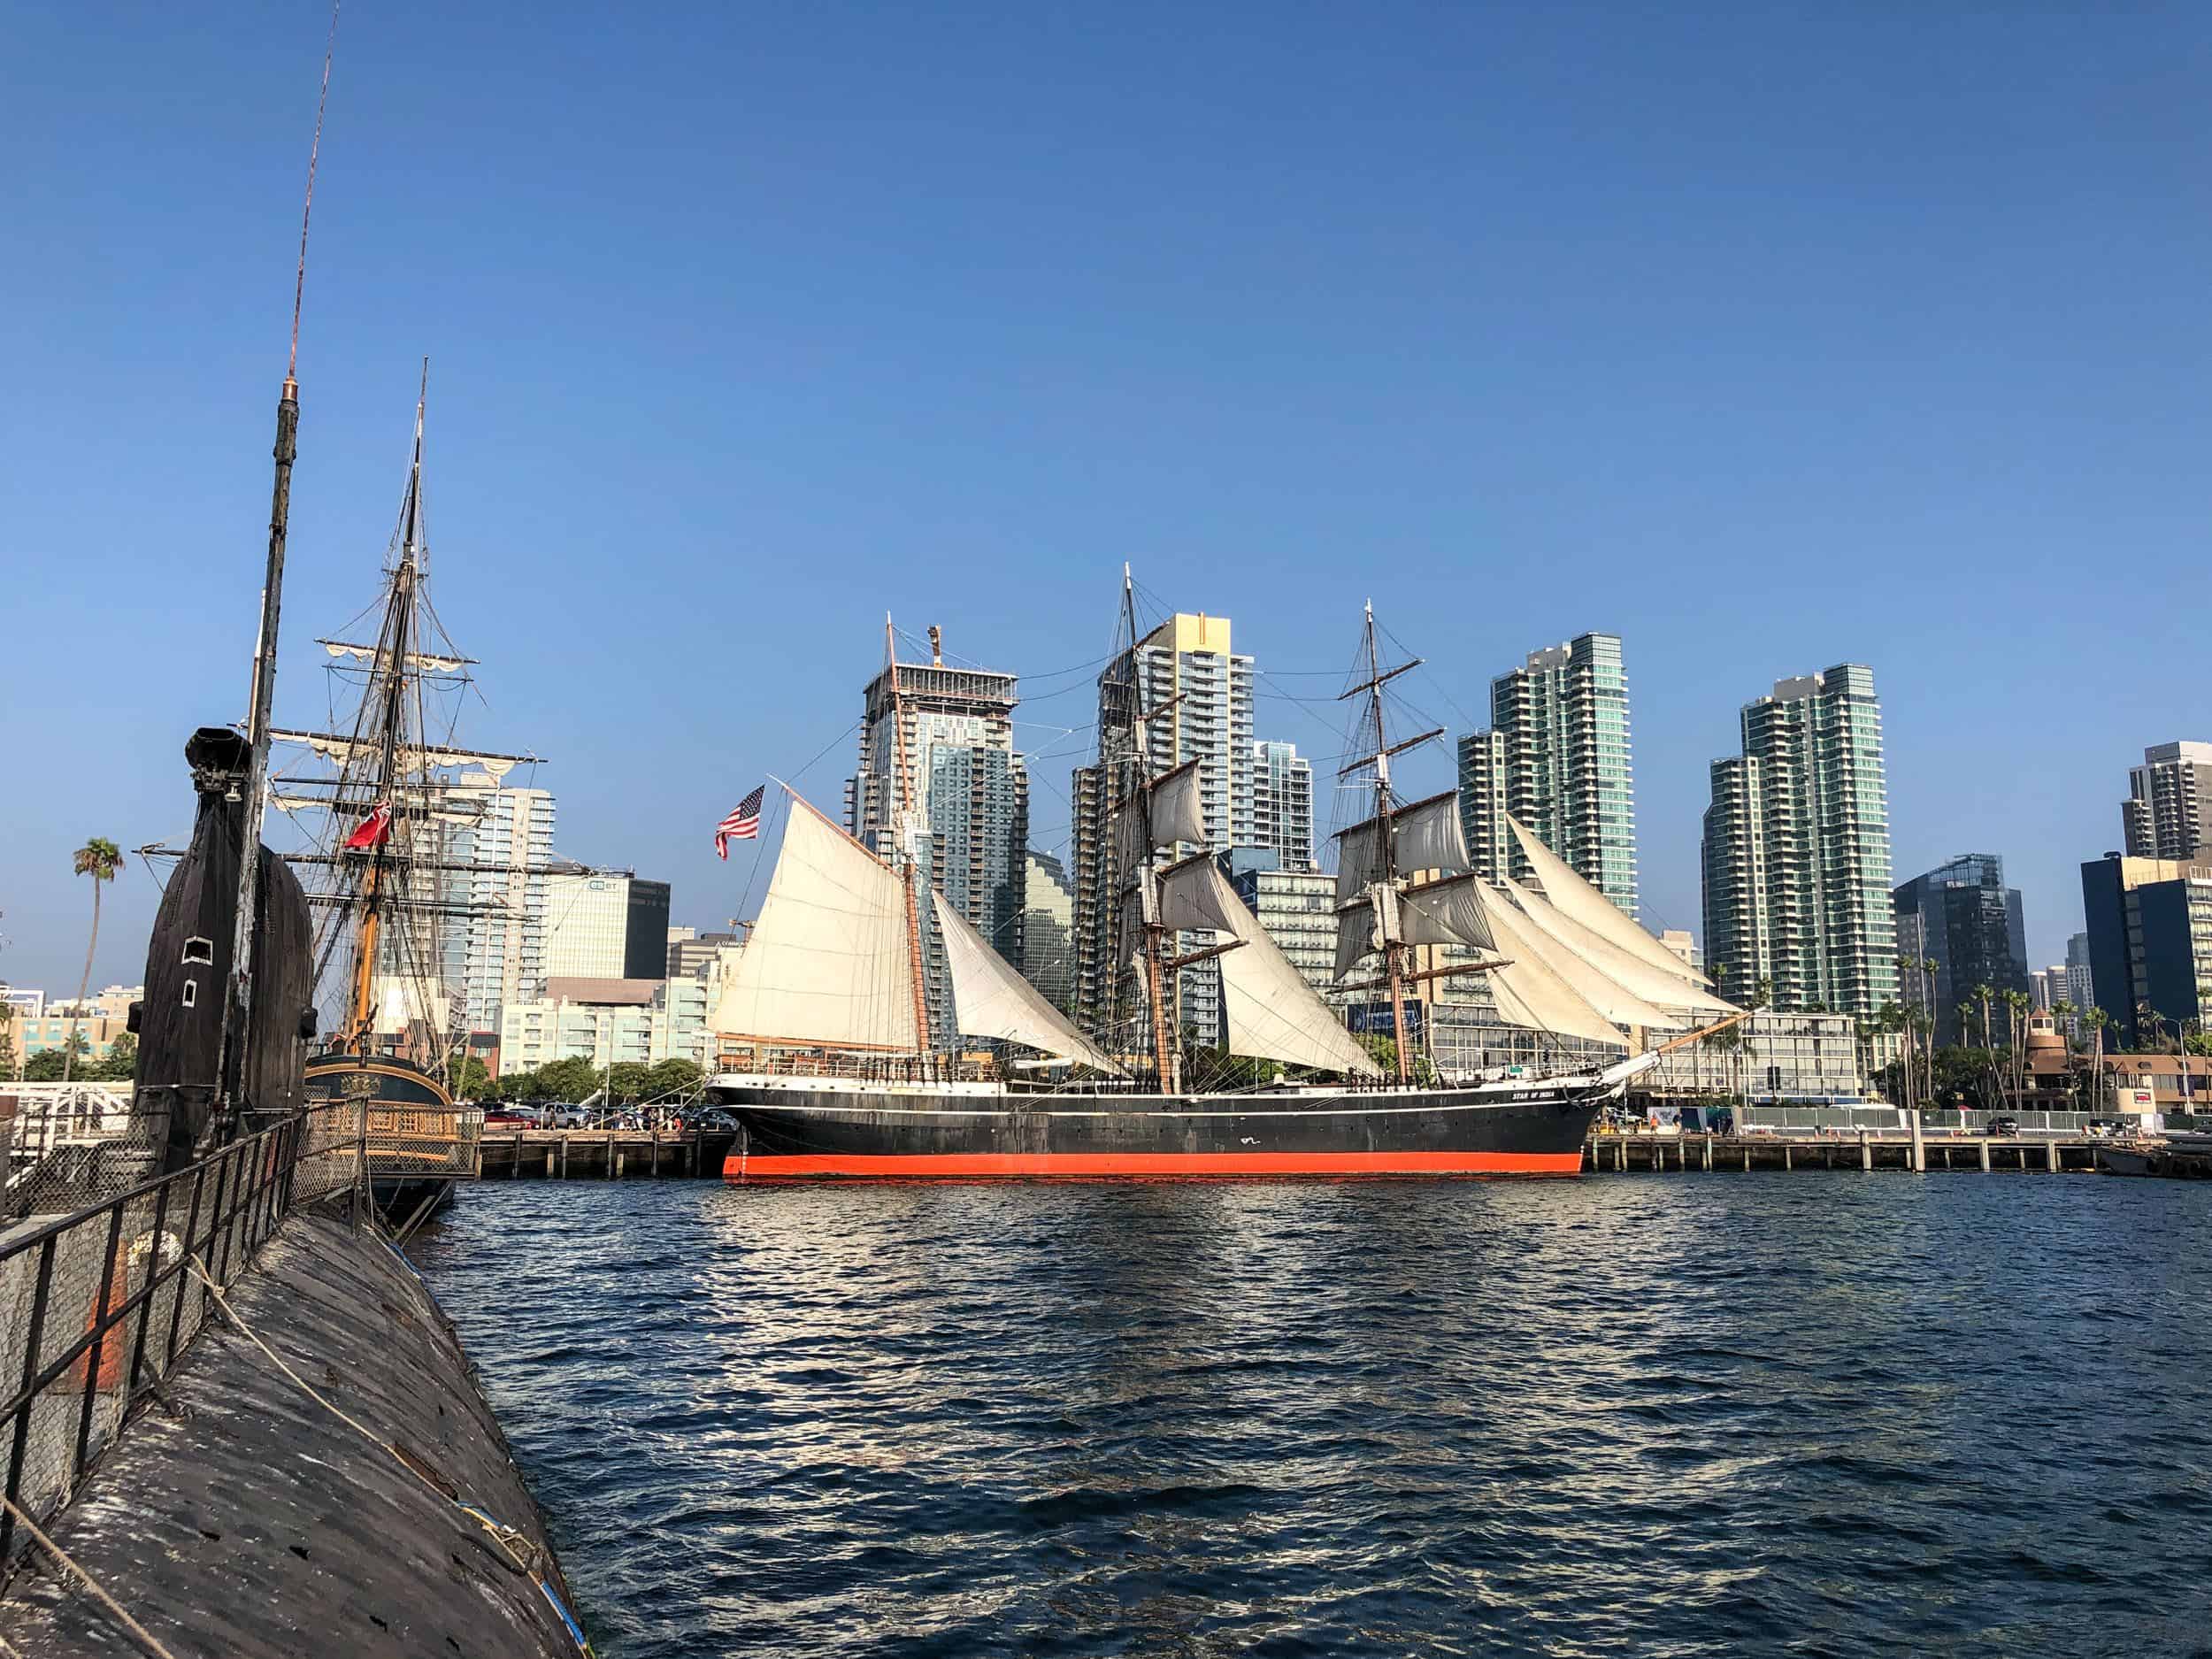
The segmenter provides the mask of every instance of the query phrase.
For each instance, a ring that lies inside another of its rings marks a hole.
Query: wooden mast
[[[892,618],[886,613],[887,684],[890,695],[900,800],[892,818],[894,848],[901,867],[916,1032],[916,1053],[926,1056],[931,1051],[931,1034],[928,1024],[915,875],[913,833],[916,828],[913,779],[904,729],[904,715]]]
[[[403,514],[400,557],[379,647],[384,655],[379,775],[372,812],[380,806],[389,814],[385,829],[370,849],[370,862],[363,881],[361,918],[348,1014],[348,1048],[365,1055],[374,1010],[374,975],[380,943],[387,849],[397,834],[398,806],[392,797],[400,768],[405,716],[406,669],[413,646],[411,634],[414,612],[420,523],[420,489],[426,380],[426,360],[419,396],[410,477]]]
[[[1386,676],[1380,670],[1371,600],[1366,602],[1363,627],[1370,676],[1365,687],[1370,700],[1369,718],[1374,734],[1375,804],[1379,885],[1394,886],[1394,871],[1389,767],[1390,749],[1385,727],[1381,688]],[[1402,1085],[1410,1079],[1404,1007],[1404,965],[1402,944],[1386,932],[1384,951],[1393,1017],[1394,1047],[1398,1080]]]
[[[1139,638],[1133,605],[1133,583],[1129,566],[1125,563],[1124,622],[1128,639],[1131,726],[1136,803],[1140,817],[1140,883],[1143,927],[1146,992],[1153,1032],[1157,1086],[1163,1095],[1175,1092],[1174,1056],[1167,1010],[1169,976],[1164,956],[1164,927],[1160,919],[1153,868],[1153,838],[1149,780],[1148,719],[1152,712],[1140,709],[1142,684],[1138,652]]]

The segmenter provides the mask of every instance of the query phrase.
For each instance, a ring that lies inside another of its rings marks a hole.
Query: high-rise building
[[[2004,886],[2001,857],[1993,854],[1965,854],[1894,888],[1891,896],[1901,954],[1935,962],[1932,1008],[1926,1009],[1939,1041],[1980,1045],[1980,1008],[1972,993],[1983,985],[1998,994],[1989,1010],[1992,1038],[2001,1042],[2009,1030],[2009,1012],[2001,1000],[2002,993],[2030,991],[2023,911],[2020,891]],[[1905,1002],[1917,1006],[1929,992],[1925,974],[1905,975]],[[1962,1028],[1959,1005],[1976,1002],[1973,1018]]]
[[[1022,973],[1050,1004],[1064,1010],[1071,1008],[1074,992],[1074,958],[1072,946],[1074,901],[1064,864],[1057,856],[1033,849],[1026,854]]]
[[[2087,933],[2082,932],[2070,935],[2067,950],[2065,996],[2077,1011],[2069,1035],[2078,1035],[2080,1028],[2080,1017],[2097,1004]]]
[[[1632,918],[1638,915],[1638,885],[1627,685],[1618,636],[1590,632],[1567,642],[1529,654],[1524,665],[1492,680],[1491,729],[1462,736],[1456,748],[1462,818],[1471,856],[1482,875],[1527,879],[1532,873],[1505,819],[1510,814]]]
[[[2147,748],[2143,764],[2130,771],[2130,798],[2122,804],[2126,853],[2131,856],[2172,860],[2190,859],[2212,845],[2212,742],[2178,741]]]
[[[1120,895],[1109,833],[1112,813],[1132,788],[1135,756],[1118,750],[1134,707],[1158,716],[1145,722],[1149,766],[1155,775],[1188,761],[1197,761],[1207,846],[1181,848],[1185,853],[1225,850],[1253,832],[1246,818],[1254,798],[1254,663],[1233,650],[1230,618],[1179,612],[1109,664],[1100,676],[1100,728],[1107,748],[1097,764],[1075,770],[1072,781],[1077,1017],[1101,1030],[1115,1020],[1121,965],[1114,949]],[[1217,1045],[1220,1025],[1218,968],[1206,962],[1178,975],[1181,1018],[1202,1047]],[[1200,948],[1210,935],[1179,934],[1179,954]]]
[[[1314,854],[1314,790],[1311,764],[1298,756],[1295,744],[1260,740],[1252,745],[1250,811],[1246,820],[1233,826],[1237,846],[1269,849],[1278,854],[1281,869],[1286,872],[1311,871],[1317,868]]]
[[[1765,983],[1774,1009],[1786,1011],[1824,1010],[1870,1018],[1897,995],[1896,929],[1889,887],[1891,867],[1880,712],[1870,669],[1848,664],[1776,683],[1773,692],[1741,710],[1742,755],[1711,763],[1711,803],[1705,815],[1702,855],[1704,947],[1709,965],[1725,969],[1722,994],[1739,1000]]]
[[[2182,1026],[2212,1017],[2212,860],[2162,860],[2112,853],[2081,866],[2086,939],[2098,1001],[2111,1017],[2104,1036],[2108,1048],[2142,1048],[2183,1035]]]
[[[847,784],[848,829],[881,856],[893,852],[902,807],[911,806],[916,842],[912,854],[930,887],[1012,964],[1022,963],[1028,803],[1027,764],[1014,745],[1012,712],[1018,701],[1016,675],[943,664],[941,652],[927,664],[904,664],[879,672],[866,687],[857,772]],[[941,1048],[958,1043],[943,948],[927,905],[919,908],[926,987]]]
[[[1667,929],[1659,933],[1659,943],[1689,967],[1701,972],[1704,966],[1702,953],[1694,935],[1686,929]]]
[[[671,890],[668,883],[639,879],[630,872],[593,870],[572,864],[554,867],[544,878],[543,957],[545,978],[657,979],[665,976],[668,956],[667,934]]]
[[[498,1032],[503,1003],[540,996],[546,972],[543,954],[546,872],[552,863],[556,811],[554,795],[543,789],[503,787],[488,772],[465,772],[449,802],[476,810],[472,821],[448,825],[442,838],[442,858],[447,864],[467,867],[449,871],[444,877],[446,896],[466,918],[452,925],[444,947],[447,987],[459,995],[462,1019],[468,1032]]]

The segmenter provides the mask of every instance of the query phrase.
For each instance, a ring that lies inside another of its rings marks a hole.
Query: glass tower
[[[1525,879],[1532,872],[1505,820],[1510,814],[1632,918],[1638,915],[1638,886],[1627,685],[1618,636],[1590,632],[1563,644],[1531,653],[1524,664],[1491,682],[1492,728],[1461,737],[1457,746],[1457,768],[1463,823],[1471,855],[1483,875]]]
[[[1770,1007],[1785,1012],[1821,1009],[1869,1018],[1898,995],[1897,929],[1889,887],[1891,867],[1880,711],[1870,668],[1848,664],[1776,683],[1772,694],[1742,708],[1742,756],[1713,762],[1701,849],[1706,962],[1724,971],[1721,994],[1740,1002],[1765,986]]]

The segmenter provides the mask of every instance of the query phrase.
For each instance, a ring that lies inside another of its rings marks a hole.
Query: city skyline
[[[1898,868],[1989,847],[2026,895],[2032,961],[2055,962],[2080,923],[2078,864],[2121,844],[2113,803],[2144,748],[2192,734],[2187,608],[2026,603],[2005,630],[1962,630],[1942,606],[1901,603],[1927,581],[2037,599],[2077,593],[2092,562],[2189,568],[2210,416],[2196,382],[2170,372],[2208,341],[2193,290],[2212,230],[2186,211],[2192,104],[2163,70],[2191,36],[2171,19],[2116,22],[2096,50],[2140,96],[2116,107],[2077,73],[2081,39],[2062,19],[2017,19],[1991,74],[1987,28],[1963,16],[1866,21],[1843,40],[1806,19],[1742,18],[1724,42],[1654,16],[1591,36],[1562,19],[1181,18],[1174,89],[1128,111],[1160,65],[1133,13],[1081,43],[1033,18],[957,51],[920,19],[874,18],[866,42],[818,19],[700,19],[672,78],[661,46],[554,5],[518,42],[487,19],[449,32],[426,70],[415,18],[349,15],[334,78],[301,342],[302,419],[278,711],[310,718],[315,636],[341,626],[391,524],[420,354],[433,357],[427,434],[431,568],[441,611],[483,663],[475,741],[545,749],[568,854],[672,879],[681,919],[718,926],[741,908],[749,864],[718,865],[703,831],[751,785],[835,745],[887,611],[938,622],[1046,694],[1095,659],[1122,559],[1178,608],[1233,613],[1264,665],[1259,728],[1325,757],[1335,728],[1296,700],[1332,696],[1363,598],[1437,669],[1440,722],[1478,730],[1487,676],[1536,641],[1617,633],[1635,664],[1640,909],[1652,926],[1694,926],[1705,763],[1728,749],[1740,691],[1814,662],[1866,661],[1883,684]],[[23,729],[73,733],[65,767],[12,793],[0,833],[0,975],[73,990],[89,907],[66,857],[87,836],[173,841],[190,816],[180,749],[191,726],[242,713],[304,143],[323,27],[152,16],[97,66],[67,17],[24,19],[26,175],[19,231],[53,255],[0,274],[21,336],[7,399],[19,465],[4,544],[17,616],[0,691]],[[156,887],[135,860],[110,890],[94,982],[138,979]],[[1021,745],[1044,772],[1088,716],[1033,693]],[[1964,706],[2023,711],[1974,732],[1975,790],[1957,790]],[[2051,663],[2129,663],[2052,700]],[[1033,816],[1049,833],[1067,810],[1041,784]],[[1325,131],[1301,118],[1323,96],[1345,125]],[[832,771],[794,780],[833,800]]]

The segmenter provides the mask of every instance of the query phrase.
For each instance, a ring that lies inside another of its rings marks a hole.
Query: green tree
[[[672,1057],[654,1064],[649,1070],[642,1094],[644,1098],[650,1099],[664,1096],[685,1096],[695,1092],[703,1080],[704,1073],[696,1062],[679,1057]]]
[[[449,1058],[447,1072],[448,1087],[457,1101],[481,1101],[490,1094],[492,1080],[488,1069],[480,1059],[472,1054],[457,1053]]]
[[[591,1060],[581,1056],[571,1056],[547,1063],[535,1075],[536,1096],[568,1103],[580,1103],[601,1086],[604,1074]]]
[[[24,1065],[22,1080],[28,1082],[48,1082],[66,1080],[65,1074],[67,1057],[62,1049],[51,1048],[40,1051],[30,1056]]]
[[[135,1035],[127,1031],[117,1035],[111,1041],[108,1054],[88,1067],[85,1075],[89,1079],[111,1082],[131,1082],[134,1078],[139,1043]]]
[[[0,1079],[12,1078],[17,1069],[17,1051],[12,1026],[17,1011],[14,1004],[0,1000]]]
[[[88,994],[88,986],[96,949],[103,885],[115,879],[123,861],[122,853],[114,842],[95,836],[72,856],[73,873],[91,879],[93,885],[93,910],[91,932],[77,1002],[72,1006],[68,1032],[73,1037],[79,1011]],[[63,1081],[68,1080],[74,1051],[65,1044],[64,1053]]]
[[[642,1097],[650,1066],[640,1062],[615,1062],[602,1075],[608,1088],[609,1102],[633,1102]]]
[[[2186,1054],[2200,1056],[2212,1056],[2212,1033],[2200,1030],[2192,1033],[2184,1040],[2183,1048]]]

